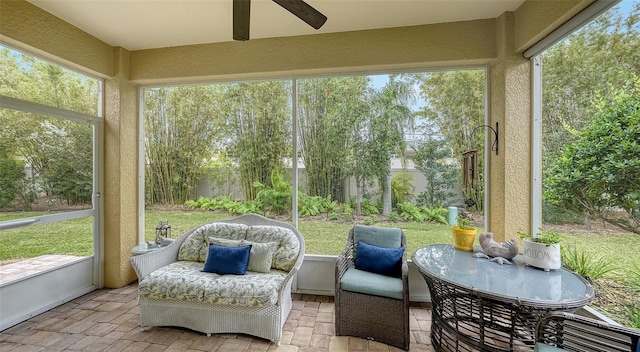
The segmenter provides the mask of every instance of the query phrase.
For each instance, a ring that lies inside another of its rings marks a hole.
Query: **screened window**
[[[461,153],[470,148],[484,150],[483,133],[471,134],[472,128],[485,123],[485,70],[450,71],[364,76],[347,76],[168,87],[148,87],[143,89],[144,161],[145,219],[142,241],[155,240],[155,229],[162,222],[168,222],[175,238],[193,227],[218,219],[234,217],[246,213],[255,213],[298,224],[307,242],[307,253],[336,255],[342,250],[352,223],[387,226],[394,223],[416,233],[428,221],[437,226],[440,238],[429,241],[451,241],[450,231],[446,223],[446,206],[462,204],[466,198],[473,198],[481,215],[484,201],[483,156],[481,151],[475,188],[465,189],[459,185]],[[414,248],[425,243],[423,233],[412,238]]]
[[[96,132],[100,126],[100,81],[96,79],[6,47],[0,47],[2,77],[0,84],[0,199],[0,265],[45,255],[91,256],[94,252],[95,198],[97,192],[97,171],[96,148],[99,136]]]

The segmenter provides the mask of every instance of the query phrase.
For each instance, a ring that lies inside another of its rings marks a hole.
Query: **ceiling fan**
[[[272,0],[305,22],[315,29],[319,29],[326,22],[327,17],[302,0]],[[249,40],[250,10],[250,6],[251,0],[233,0],[233,40],[244,41]]]

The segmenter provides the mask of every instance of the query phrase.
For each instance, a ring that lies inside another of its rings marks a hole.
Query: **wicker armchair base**
[[[408,304],[405,308],[405,302],[401,300],[352,292],[341,290],[339,302],[336,302],[336,336],[354,336],[387,344],[408,351],[410,339],[409,335]]]
[[[545,315],[539,322],[537,328],[538,349],[543,350],[548,346],[554,346],[567,351],[588,352],[635,352],[640,351],[640,330],[611,324],[601,321],[565,312],[555,312]]]
[[[397,299],[343,290],[341,286],[342,277],[349,269],[355,267],[354,248],[354,226],[349,233],[346,247],[336,260],[335,283],[335,327],[337,336],[353,336],[384,343],[405,350],[409,350],[410,341],[409,324],[409,300],[408,267],[406,259],[406,236],[399,228],[400,238],[400,246],[405,249],[402,259],[402,268],[400,277],[402,281],[402,299]]]

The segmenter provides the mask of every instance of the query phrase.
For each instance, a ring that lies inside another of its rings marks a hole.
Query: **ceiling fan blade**
[[[233,0],[233,40],[244,41],[249,40],[250,26],[250,0]]]
[[[272,0],[302,20],[308,24],[315,29],[321,28],[326,21],[327,17],[305,2],[301,0]]]

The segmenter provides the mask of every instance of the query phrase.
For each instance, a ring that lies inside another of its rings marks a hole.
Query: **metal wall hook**
[[[491,151],[495,151],[496,155],[498,155],[498,147],[499,127],[498,122],[496,122],[495,125],[495,129],[489,125],[485,125],[477,126],[472,132],[470,139],[472,139],[476,131],[480,128],[489,128],[494,134],[494,141],[492,145],[491,146]]]

